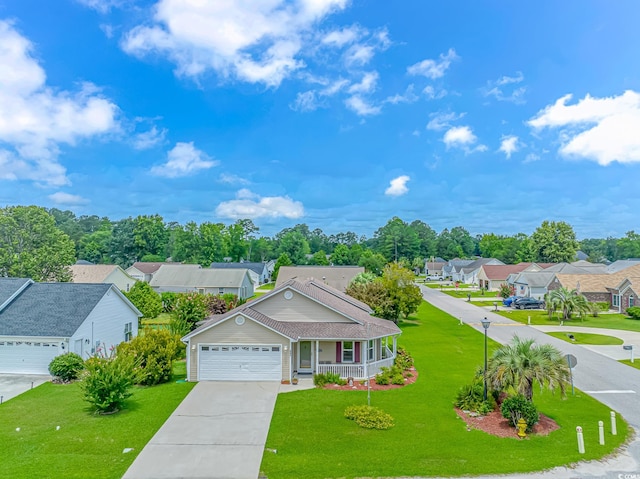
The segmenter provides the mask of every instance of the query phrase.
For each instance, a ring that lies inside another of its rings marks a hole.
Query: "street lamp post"
[[[491,323],[486,317],[481,321],[484,331],[484,370],[483,374],[484,380],[484,386],[483,397],[484,401],[487,401],[487,376],[486,378],[487,372],[488,363],[487,340],[487,331]]]

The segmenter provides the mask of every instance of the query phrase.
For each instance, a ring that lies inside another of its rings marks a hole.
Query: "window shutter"
[[[361,349],[361,342],[355,342],[355,361],[356,363],[360,363]]]
[[[341,363],[342,355],[342,343],[340,342],[336,342],[336,363]]]

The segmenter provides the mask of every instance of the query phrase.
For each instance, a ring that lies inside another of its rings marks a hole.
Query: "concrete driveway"
[[[218,479],[256,479],[258,475],[270,423],[280,384],[276,382],[199,382],[145,447],[122,478],[128,479],[197,478]]]
[[[0,402],[4,402],[42,384],[52,379],[50,375],[28,375],[6,374],[0,374]]]

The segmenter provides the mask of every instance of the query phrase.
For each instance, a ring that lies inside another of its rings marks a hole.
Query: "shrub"
[[[404,385],[405,381],[402,373],[402,369],[395,365],[391,367],[382,367],[380,372],[375,376],[375,380],[377,384],[382,385],[387,385],[391,384],[398,385]]]
[[[346,385],[346,380],[340,378],[340,374],[328,372],[321,374],[316,374],[313,376],[314,386],[321,388],[327,384],[331,384]]]
[[[394,365],[399,367],[402,371],[406,371],[410,369],[414,366],[414,361],[411,355],[403,348],[398,348],[396,357],[394,363]]]
[[[636,320],[640,319],[640,307],[636,306],[632,306],[632,307],[627,308],[626,312],[631,318]]]
[[[351,406],[347,407],[344,414],[347,419],[353,420],[361,427],[371,429],[385,430],[394,426],[394,420],[392,416],[377,408],[365,405],[359,406]]]
[[[482,415],[486,415],[495,409],[496,405],[495,397],[491,394],[487,396],[487,401],[484,401],[484,388],[483,383],[476,380],[472,383],[461,387],[458,392],[453,406],[465,411],[471,411]]]
[[[171,333],[179,337],[182,337],[188,334],[191,330],[191,324],[181,319],[176,318],[172,317],[169,322],[168,329]]]
[[[117,349],[118,356],[131,356],[137,364],[137,384],[152,385],[168,382],[171,378],[173,361],[181,356],[184,350],[180,338],[165,329],[160,330],[147,330],[144,335],[135,337],[132,341],[120,344]]]
[[[515,295],[515,288],[506,283],[502,283],[499,287],[499,296],[503,298],[504,299],[508,298],[511,296]]]
[[[155,318],[163,311],[162,301],[160,295],[154,291],[148,283],[139,281],[133,285],[129,291],[124,293],[124,294],[136,307],[142,313],[144,318],[149,319]]]
[[[96,412],[104,414],[114,413],[123,408],[126,400],[132,395],[131,389],[136,381],[135,362],[132,356],[117,356],[111,357],[102,357],[94,356],[85,362],[86,372],[81,383],[81,387],[84,393],[84,399],[94,407]]]
[[[208,312],[209,295],[192,292],[188,293],[183,293],[179,294],[172,314],[175,319],[183,321],[189,325],[189,331],[195,328],[197,322],[204,320],[207,316]]]
[[[65,353],[54,358],[50,363],[48,368],[51,375],[55,377],[59,378],[63,381],[71,381],[77,379],[80,373],[85,367],[83,359],[78,355],[74,353]]]
[[[501,412],[503,417],[509,420],[509,424],[515,427],[517,424],[519,419],[522,418],[526,421],[527,425],[526,431],[530,432],[535,424],[539,422],[539,415],[534,404],[526,399],[523,395],[517,395],[506,398],[501,405]]]
[[[163,312],[168,313],[172,313],[175,306],[179,293],[173,292],[162,292],[161,297]]]

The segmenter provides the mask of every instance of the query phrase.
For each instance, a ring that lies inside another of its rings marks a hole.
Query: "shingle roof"
[[[187,266],[177,262],[136,262],[130,267],[134,267],[144,274],[152,274],[156,272],[160,267],[164,265],[168,265]],[[194,267],[201,267],[198,265],[188,265]]]
[[[302,282],[291,280],[281,287],[276,289],[257,300],[234,309],[222,315],[214,316],[184,338],[190,337],[223,321],[238,314],[242,314],[294,340],[303,339],[362,339],[383,337],[401,333],[400,329],[393,322],[371,316],[368,312],[370,308],[362,303],[333,288],[313,280]],[[351,319],[354,322],[328,322],[322,321],[312,322],[308,321],[300,322],[278,321],[259,312],[253,307],[258,303],[278,294],[285,289],[291,289],[314,299],[325,306]]]
[[[498,264],[505,264],[500,261],[494,258],[481,258],[474,260],[463,267],[462,270],[465,273],[469,273],[474,271],[478,269],[482,266],[487,264],[491,262],[498,262]]]
[[[556,275],[556,273],[552,272],[542,271],[537,272],[523,272],[518,275],[514,281],[514,283],[522,283],[526,284],[530,287],[544,287],[548,286]]]
[[[277,288],[293,278],[299,281],[304,281],[312,279],[325,283],[332,287],[341,291],[345,291],[350,281],[357,275],[364,272],[364,268],[355,266],[283,266],[279,269],[276,284]]]
[[[640,264],[639,260],[635,259],[636,260],[618,260],[612,263],[606,267],[607,273],[616,273],[623,270],[636,265]]]
[[[210,264],[210,268],[215,269],[248,269],[260,275],[264,272],[265,267],[265,263],[257,262],[215,262]]]
[[[72,275],[72,282],[77,283],[99,283],[104,282],[109,275],[119,267],[116,265],[93,265],[75,264],[70,266],[70,268]]]
[[[27,278],[0,278],[0,310],[4,303],[8,300],[19,290],[27,283],[33,281]]]
[[[149,284],[153,287],[166,287],[173,286],[197,288],[212,288],[231,287],[236,288],[242,286],[243,280],[248,273],[248,269],[235,269],[227,270],[194,268],[193,265],[189,265],[171,266],[163,265],[154,275]]]
[[[0,335],[70,337],[76,330],[112,286],[111,284],[42,283],[33,283],[28,286],[9,304],[0,313]]]
[[[519,273],[528,267],[533,263],[521,263],[514,265],[482,265],[482,269],[489,280],[497,281],[502,280],[506,280],[509,275],[515,273]]]
[[[582,274],[578,275],[566,274],[558,274],[556,275],[562,286],[571,289],[575,289],[579,285],[580,292],[607,292],[607,288],[616,289],[626,278],[640,278],[640,262],[636,264],[615,273],[607,274]]]

